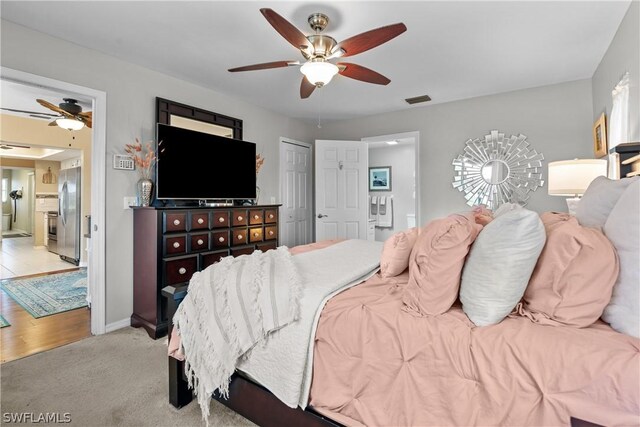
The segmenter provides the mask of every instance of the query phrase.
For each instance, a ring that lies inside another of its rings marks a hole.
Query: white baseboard
[[[105,332],[107,333],[120,329],[130,326],[130,318],[126,318],[112,323],[107,324],[105,328]]]

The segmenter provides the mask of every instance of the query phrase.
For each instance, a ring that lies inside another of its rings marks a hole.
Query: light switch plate
[[[129,197],[125,196],[124,199],[124,208],[125,210],[137,205],[137,197]]]
[[[275,204],[276,202],[276,198],[273,196],[271,196],[270,199],[271,204]]]

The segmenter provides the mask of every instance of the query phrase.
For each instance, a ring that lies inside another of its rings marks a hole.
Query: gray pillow
[[[522,297],[546,240],[546,235],[544,226],[537,213],[515,205],[511,205],[499,210],[499,215],[482,230],[473,245],[463,269],[460,296],[464,311],[472,322],[479,327],[498,323],[510,313]]]
[[[640,181],[635,180],[622,195],[611,212],[604,226],[604,232],[616,249],[619,258],[620,272],[617,280],[614,286],[611,301],[604,311],[603,319],[610,324],[612,328],[618,331],[635,337],[640,338],[640,205]]]
[[[640,177],[626,178],[618,180],[612,180],[603,176],[599,176],[591,182],[585,193],[580,201],[576,210],[576,217],[581,226],[602,229],[604,226],[610,213],[616,204],[619,198],[629,185]]]

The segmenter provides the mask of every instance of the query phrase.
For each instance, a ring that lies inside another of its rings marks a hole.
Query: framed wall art
[[[391,191],[392,170],[391,166],[385,166],[381,167],[369,167],[369,191]]]
[[[606,117],[604,112],[598,119],[595,123],[593,128],[594,148],[594,157],[599,158],[606,156],[608,151],[607,144],[607,140]]]

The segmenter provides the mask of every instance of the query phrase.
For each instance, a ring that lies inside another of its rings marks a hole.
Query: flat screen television
[[[256,180],[255,165],[256,145],[253,143],[166,125],[157,124],[157,138],[158,142],[156,172],[156,197],[160,200],[221,200],[254,199],[256,195]]]

